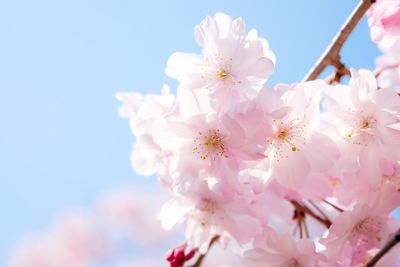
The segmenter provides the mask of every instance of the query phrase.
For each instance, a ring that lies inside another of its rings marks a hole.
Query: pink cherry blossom
[[[377,42],[382,49],[386,50],[391,48],[395,43],[400,41],[400,3],[395,0],[378,0],[370,9],[368,13],[368,23],[371,29],[371,37],[373,41]]]
[[[382,173],[380,163],[383,160],[396,161],[400,159],[399,151],[391,149],[398,144],[400,137],[399,126],[400,104],[399,97],[394,91],[387,89],[382,89],[378,90],[376,80],[372,72],[364,70],[357,72],[353,70],[349,86],[338,85],[325,91],[325,107],[328,112],[336,117],[337,131],[339,138],[346,141],[341,148],[345,156],[342,160],[353,164],[352,168],[365,183],[372,187],[380,186]]]
[[[203,253],[207,250],[210,240],[216,236],[220,236],[220,242],[226,242],[233,239],[240,243],[248,242],[255,234],[261,230],[260,226],[251,209],[249,203],[243,198],[238,196],[233,199],[227,200],[209,190],[207,185],[204,183],[199,185],[195,190],[187,195],[191,197],[180,196],[176,196],[164,205],[159,216],[165,229],[171,229],[175,224],[182,223],[185,225],[186,235],[189,245],[199,248],[200,252]]]
[[[298,188],[302,186],[309,175],[314,172],[327,172],[333,165],[334,160],[339,157],[338,151],[334,143],[325,135],[319,131],[319,103],[321,99],[320,91],[324,88],[325,84],[321,81],[314,81],[307,83],[289,86],[281,84],[273,89],[266,89],[261,91],[257,98],[258,105],[264,110],[265,123],[270,125],[270,131],[266,136],[267,148],[266,153],[269,163],[269,171],[272,178],[277,179],[281,184],[290,188]]]
[[[164,150],[154,142],[154,139],[152,135],[157,128],[157,120],[169,115],[171,113],[173,113],[173,107],[175,103],[175,97],[171,95],[167,86],[163,86],[162,95],[149,95],[143,96],[137,93],[120,93],[116,96],[123,104],[119,111],[120,115],[129,119],[132,132],[136,136],[136,141],[131,154],[131,159],[132,165],[136,172],[142,175],[150,175],[156,172],[162,172],[165,167],[163,163],[171,152]]]
[[[275,62],[275,56],[269,49],[268,44],[266,40],[258,37],[255,29],[246,34],[244,21],[240,18],[233,20],[228,16],[218,12],[214,17],[206,17],[195,30],[195,35],[197,43],[203,48],[202,55],[179,53],[173,54],[168,61],[166,72],[169,76],[175,78],[188,89],[203,89],[208,91],[219,100],[218,104],[221,106],[228,106],[232,101],[236,101],[247,95],[254,95],[255,90],[259,89],[273,71]]]
[[[244,254],[243,267],[291,267],[302,266],[313,267],[320,266],[319,262],[324,259],[323,255],[317,253],[313,241],[309,239],[300,239],[296,240],[291,234],[287,233],[280,235],[268,228],[263,235],[257,236],[254,242],[254,248],[246,251]]]
[[[390,89],[400,93],[400,41],[399,44],[395,46],[392,50],[379,57],[375,61],[376,65],[376,70],[378,82],[380,88]]]
[[[172,147],[175,143],[176,148],[171,150],[176,150],[180,151],[176,169],[176,176],[172,176],[174,186],[183,190],[188,190],[187,184],[195,185],[203,180],[207,180],[209,187],[227,197],[240,190],[239,171],[251,166],[251,162],[258,163],[254,161],[265,157],[262,152],[265,145],[265,140],[248,138],[246,130],[236,120],[226,113],[215,113],[199,114],[180,121],[167,121],[170,131],[176,134],[175,138],[170,138],[166,139],[165,135],[161,134],[159,139],[156,140],[159,144]]]
[[[357,203],[352,210],[346,211],[338,215],[329,229],[329,233],[326,239],[322,239],[321,243],[326,246],[326,253],[329,259],[338,259],[345,249],[351,249],[353,253],[357,252],[362,254],[370,249],[379,248],[385,243],[391,233],[395,232],[398,226],[389,216],[390,212],[400,204],[400,195],[393,187],[386,185],[379,191],[371,195],[368,203]]]

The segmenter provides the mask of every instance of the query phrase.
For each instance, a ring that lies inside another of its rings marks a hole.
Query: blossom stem
[[[307,238],[310,238],[310,234],[308,228],[306,220],[304,218],[303,222],[304,230]]]
[[[302,238],[303,238],[303,231],[302,226],[303,228],[302,223],[302,219],[298,219],[298,223],[299,233],[299,237]]]
[[[340,51],[346,41],[353,30],[369,8],[376,0],[361,0],[357,6],[348,18],[343,25],[340,30],[333,39],[325,51],[319,59],[315,65],[309,72],[303,80],[303,81],[307,81],[314,80],[322,73],[327,66],[331,65],[336,68],[338,73],[349,74],[347,69],[344,65],[340,60]]]
[[[316,205],[313,201],[309,200],[308,202],[322,215],[325,219],[329,220],[329,217],[323,212],[321,208],[318,207],[318,205]]]
[[[209,244],[208,250],[204,254],[200,254],[200,255],[194,264],[188,267],[201,267],[201,265],[205,257],[208,253],[213,245],[218,241],[219,237],[218,235],[216,236],[214,236],[211,240]]]
[[[322,201],[335,209],[340,212],[344,212],[345,211],[341,208],[337,206],[332,203],[331,203],[326,200],[324,200]]]
[[[326,226],[328,228],[330,227],[332,223],[329,219],[323,218],[317,214],[305,205],[298,202],[294,200],[291,200],[292,205],[299,211],[303,211],[304,213],[309,215],[313,218],[318,221],[322,224]]]
[[[400,228],[395,234],[393,238],[374,256],[365,266],[366,267],[372,267],[387,253],[398,243],[400,242]]]

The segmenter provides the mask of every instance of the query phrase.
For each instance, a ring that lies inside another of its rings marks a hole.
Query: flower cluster
[[[201,54],[176,53],[168,59],[166,73],[180,82],[175,95],[165,86],[161,95],[140,95],[136,93],[121,93],[117,96],[123,103],[119,114],[128,118],[136,140],[131,157],[132,164],[139,174],[148,175],[157,174],[162,185],[172,198],[163,206],[159,216],[164,228],[170,229],[177,224],[183,225],[188,246],[203,254],[209,249],[209,245],[218,238],[218,245],[240,257],[235,263],[222,262],[217,266],[362,266],[388,241],[399,226],[399,222],[389,216],[400,203],[400,123],[400,99],[394,85],[378,86],[375,74],[367,70],[351,70],[351,78],[348,84],[331,85],[322,80],[265,87],[265,82],[274,70],[275,57],[266,40],[257,36],[255,29],[247,33],[243,19],[232,19],[227,15],[218,13],[213,17],[207,17],[195,29],[195,39],[202,49]],[[382,47],[395,46],[400,35],[400,1],[381,1],[370,12],[370,23],[373,37]],[[398,253],[392,252],[384,257],[379,266],[394,266],[399,259]],[[181,250],[178,258],[173,252],[168,259],[172,266],[181,266],[188,259]],[[381,71],[380,78],[387,76]]]

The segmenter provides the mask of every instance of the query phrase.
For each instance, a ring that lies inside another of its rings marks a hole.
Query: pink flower
[[[315,81],[291,86],[281,84],[272,89],[265,89],[260,92],[256,100],[258,104],[264,111],[265,124],[269,125],[269,131],[265,137],[267,144],[266,154],[269,162],[269,169],[270,177],[278,180],[283,185],[289,188],[300,188],[304,183],[306,178],[313,172],[328,172],[333,165],[334,160],[339,156],[336,146],[329,138],[320,132],[319,125],[319,102],[321,98],[320,92],[325,85],[323,81]]]
[[[184,196],[176,195],[174,198],[164,205],[158,217],[162,222],[163,227],[168,230],[178,223],[183,223],[185,226],[186,236],[189,245],[200,248],[199,249],[202,254],[207,250],[210,240],[215,236],[220,236],[220,242],[226,242],[233,239],[240,243],[248,242],[252,237],[260,231],[260,226],[246,198],[238,196],[232,199],[227,200],[209,190],[207,185],[204,183],[198,185],[193,191]]]
[[[373,41],[378,43],[380,47],[384,50],[388,49],[400,40],[400,3],[395,0],[379,0],[372,6],[368,12],[368,23],[371,29],[371,37]]]
[[[262,236],[257,236],[255,240],[253,249],[247,250],[244,254],[243,267],[298,267],[302,266],[313,267],[320,266],[319,262],[325,258],[322,255],[316,252],[314,242],[309,239],[300,239],[296,240],[291,234],[286,233],[282,235],[278,235],[274,230],[268,228]]]
[[[326,239],[322,239],[321,243],[326,246],[326,254],[329,259],[338,259],[346,249],[350,246],[352,251],[363,254],[368,250],[374,248],[380,248],[387,241],[389,234],[397,230],[398,225],[391,220],[389,216],[390,212],[400,204],[400,194],[390,186],[383,186],[381,190],[371,195],[368,203],[357,203],[351,211],[346,211],[338,215],[334,220],[332,225],[329,229],[329,233]]]
[[[157,129],[157,121],[173,113],[173,109],[175,102],[175,97],[169,93],[169,89],[165,84],[162,91],[162,95],[149,95],[143,96],[137,93],[118,93],[116,96],[123,104],[119,111],[120,115],[129,119],[132,132],[136,139],[131,156],[132,166],[138,174],[145,175],[150,175],[156,172],[165,173],[165,165],[164,161],[167,160],[168,156],[171,152],[167,150],[163,150],[159,145],[154,142],[153,134]]]
[[[356,172],[359,178],[371,187],[376,187],[381,184],[382,170],[380,164],[382,160],[396,161],[400,159],[400,151],[392,149],[400,143],[400,127],[399,121],[400,103],[398,95],[394,91],[387,89],[382,89],[378,90],[375,78],[371,71],[361,70],[358,72],[352,70],[352,77],[348,86],[339,85],[334,88],[330,88],[325,91],[325,97],[324,106],[329,115],[334,116],[339,140],[337,142],[345,141],[341,147],[344,156],[343,160],[346,161],[349,167],[348,172]]]
[[[227,197],[240,191],[241,185],[239,179],[239,171],[243,170],[255,163],[260,159],[265,157],[262,152],[265,146],[265,139],[250,139],[246,134],[246,130],[236,120],[226,113],[219,112],[217,113],[199,114],[183,120],[184,121],[170,121],[166,122],[170,130],[176,134],[175,138],[165,139],[165,135],[161,135],[157,142],[169,146],[176,145],[175,151],[181,151],[177,158],[176,174],[172,175],[172,181],[175,187],[184,190],[188,190],[188,185],[195,187],[197,183],[206,180],[211,188],[215,191]]]
[[[379,57],[375,61],[376,65],[376,70],[379,87],[396,91],[398,93],[400,93],[400,41],[395,48],[390,51]]]
[[[375,249],[370,249],[366,251],[361,249],[357,250],[353,250],[351,246],[346,246],[342,255],[340,259],[336,261],[332,260],[322,266],[327,267],[363,267],[378,253],[379,249],[373,248]],[[394,267],[398,265],[399,256],[398,255],[399,249],[395,247],[395,248],[390,251],[377,262],[374,266],[379,267]]]
[[[179,53],[173,54],[168,61],[166,72],[169,76],[175,78],[188,89],[204,89],[208,91],[219,100],[218,105],[225,107],[247,95],[254,95],[255,90],[260,89],[262,85],[273,71],[274,68],[275,56],[269,49],[267,41],[258,37],[255,29],[246,34],[244,21],[240,18],[233,20],[228,16],[218,12],[214,17],[206,17],[195,30],[195,35],[197,43],[203,48],[202,55]]]

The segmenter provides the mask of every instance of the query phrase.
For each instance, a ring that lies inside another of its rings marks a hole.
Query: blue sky
[[[240,1],[218,0],[189,1],[171,0],[167,1],[89,0],[16,0],[10,1],[0,0],[0,213],[0,263],[4,260],[9,250],[22,236],[46,227],[58,211],[69,206],[89,207],[98,194],[111,187],[126,184],[140,184],[153,182],[153,178],[140,178],[130,169],[129,156],[133,139],[126,121],[118,117],[117,110],[119,105],[114,96],[119,91],[159,92],[164,82],[174,87],[177,83],[166,77],[164,70],[169,55],[176,51],[200,52],[193,38],[193,27],[207,15],[223,12],[235,17],[241,16],[246,19],[248,29],[256,28],[261,36],[266,37],[277,57],[277,67],[268,84],[300,81],[315,62],[358,1],[353,0],[265,1]],[[360,68],[373,68],[373,60],[379,53],[374,44],[370,41],[368,28],[364,18],[343,49],[343,61],[349,66]]]

